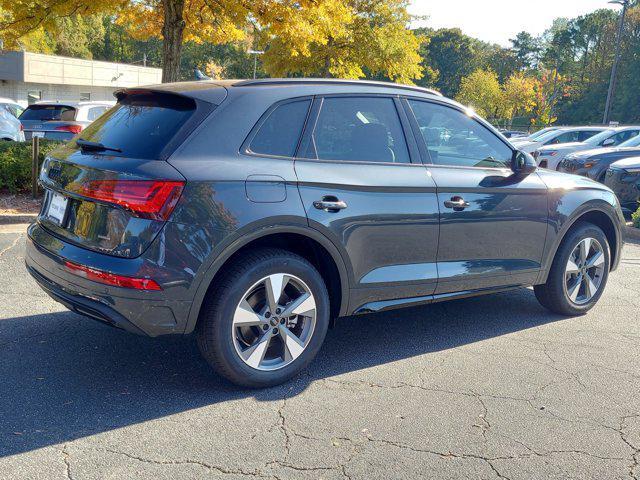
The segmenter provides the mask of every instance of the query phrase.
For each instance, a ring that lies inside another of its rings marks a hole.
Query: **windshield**
[[[553,128],[545,128],[534,133],[529,136],[529,140],[536,140],[536,141],[544,135],[557,130],[558,129],[551,127]]]
[[[584,144],[595,147],[597,146],[613,134],[614,134],[616,130],[610,129],[599,133],[599,134],[595,135],[587,140],[583,142]]]
[[[193,100],[169,94],[149,93],[137,93],[125,96],[118,104],[96,120],[82,132],[80,139],[100,144],[105,147],[104,151],[111,156],[117,151],[115,155],[132,158],[147,159],[158,159],[161,152],[185,123],[195,112],[196,106]]]
[[[564,130],[553,130],[547,132],[535,139],[536,142],[540,142],[544,144],[546,142],[555,138],[564,132]]]
[[[58,121],[62,120],[67,121],[74,121],[76,109],[74,107],[62,105],[32,105],[23,111],[19,118],[21,120],[50,121]]]
[[[624,142],[619,145],[621,147],[635,147],[640,146],[640,135],[638,135]]]

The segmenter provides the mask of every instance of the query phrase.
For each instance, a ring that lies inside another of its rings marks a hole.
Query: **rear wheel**
[[[294,376],[315,357],[325,337],[329,321],[329,299],[323,279],[314,267],[304,258],[286,251],[274,249],[265,249],[251,253],[233,264],[222,278],[212,287],[211,296],[204,306],[198,329],[198,344],[204,357],[220,375],[239,385],[253,387],[265,387],[279,384]]]
[[[541,304],[550,310],[565,315],[577,315],[585,313],[595,305],[601,296],[607,282],[610,265],[610,251],[607,238],[599,227],[586,223],[582,223],[575,226],[566,236],[556,254],[546,284],[534,286],[534,290],[537,298]]]

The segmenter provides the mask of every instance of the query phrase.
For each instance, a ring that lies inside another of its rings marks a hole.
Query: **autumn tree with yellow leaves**
[[[115,14],[118,23],[126,27],[132,36],[139,39],[154,37],[162,38],[163,83],[179,79],[179,69],[182,46],[185,41],[220,43],[247,41],[267,51],[264,57],[265,70],[273,75],[316,75],[355,78],[364,77],[365,73],[382,75],[392,79],[409,82],[422,76],[418,51],[420,40],[408,29],[409,17],[406,0],[110,0],[0,0],[0,8],[7,13],[0,21],[5,46],[14,47],[20,39],[39,29],[55,30],[60,24],[59,19],[103,13]]]

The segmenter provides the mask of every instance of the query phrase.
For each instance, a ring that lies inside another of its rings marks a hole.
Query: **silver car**
[[[61,141],[68,141],[99,117],[114,105],[115,101],[91,101],[83,102],[41,101],[27,107],[19,118],[24,128],[27,141],[36,136]]]
[[[4,141],[16,141],[20,142],[25,141],[25,137],[21,123],[10,111],[9,109],[1,105],[0,106],[0,139]]]

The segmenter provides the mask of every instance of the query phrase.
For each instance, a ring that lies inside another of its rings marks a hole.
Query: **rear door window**
[[[330,97],[324,99],[312,137],[311,147],[305,156],[322,160],[393,163],[410,163],[409,153],[401,122],[393,99],[385,97]]]
[[[116,105],[101,116],[83,131],[80,137],[85,140],[100,143],[108,148],[120,150],[120,152],[109,150],[104,154],[143,159],[159,159],[162,151],[196,111],[195,101],[189,98],[168,94],[148,93],[126,95]]]
[[[73,121],[75,118],[76,110],[74,107],[61,105],[31,105],[24,110],[20,116],[20,120],[51,121]]]
[[[285,157],[293,157],[295,153],[311,101],[307,99],[303,100],[290,102],[277,106],[269,115],[251,141],[249,151],[256,154]]]

